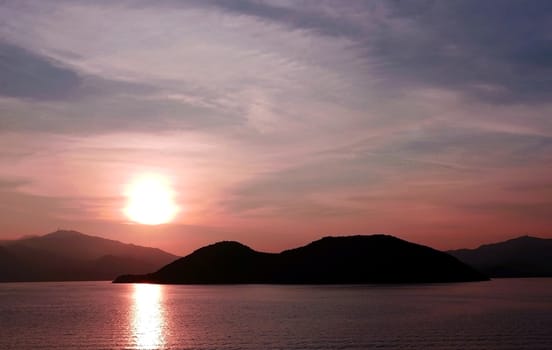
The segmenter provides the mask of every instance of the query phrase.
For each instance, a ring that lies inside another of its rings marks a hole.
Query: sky
[[[527,234],[552,238],[552,2],[547,0],[353,1],[298,0],[114,1],[8,1],[0,1],[0,240],[42,234],[63,228],[183,254],[219,240],[237,240],[258,250],[280,251],[329,235],[385,233],[440,249],[470,247]],[[126,187],[145,173],[162,177],[170,184],[179,210],[171,223],[142,226],[124,215]]]

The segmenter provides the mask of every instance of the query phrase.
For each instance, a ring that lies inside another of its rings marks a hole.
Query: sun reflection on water
[[[133,296],[134,301],[133,324],[133,336],[136,349],[158,349],[164,346],[165,340],[164,329],[165,323],[162,304],[162,286],[150,284],[135,284]]]

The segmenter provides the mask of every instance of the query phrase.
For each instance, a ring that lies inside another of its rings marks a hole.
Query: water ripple
[[[552,349],[552,279],[511,279],[477,283],[406,286],[265,286],[261,285],[211,286],[115,285],[105,282],[33,283],[0,283],[0,349],[207,349],[450,349]]]

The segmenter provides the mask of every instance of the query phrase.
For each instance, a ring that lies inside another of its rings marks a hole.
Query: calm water
[[[0,349],[260,349],[370,349],[375,348],[404,349],[552,349],[552,279],[503,279],[489,282],[441,285],[397,286],[278,286],[268,285],[200,286],[116,285],[105,282],[22,283],[0,284]]]

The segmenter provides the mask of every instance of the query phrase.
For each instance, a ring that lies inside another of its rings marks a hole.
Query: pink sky
[[[238,240],[258,250],[279,251],[329,235],[385,233],[441,249],[470,247],[527,234],[552,238],[552,120],[550,55],[546,55],[546,36],[552,24],[537,13],[524,14],[524,9],[500,12],[468,2],[456,4],[406,4],[387,2],[300,2],[162,2],[156,6],[124,1],[100,3],[8,1],[0,10],[0,239],[47,233],[62,228],[186,254],[203,245],[222,240]],[[171,223],[151,227],[133,223],[123,214],[126,187],[135,178],[148,173],[165,177],[172,185],[180,212]],[[464,15],[474,10],[486,19]]]

